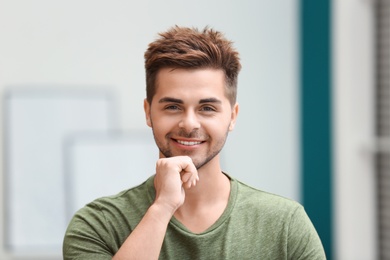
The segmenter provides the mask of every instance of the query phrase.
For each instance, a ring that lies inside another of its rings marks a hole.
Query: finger
[[[184,173],[181,178],[183,183],[186,187],[190,187],[195,186],[199,179],[197,172],[193,173],[189,172],[185,173]]]
[[[194,164],[193,163],[191,158],[187,156],[181,156],[179,162],[180,171],[179,172],[183,171],[188,172],[196,172],[197,174],[197,170]]]
[[[191,180],[189,179],[193,179],[193,173],[191,172],[182,172],[183,174],[181,175],[181,179],[183,183],[187,183],[189,181]]]
[[[197,173],[187,172],[182,174],[181,179],[183,183],[192,183],[197,182],[199,178],[198,177]]]
[[[199,180],[199,178],[197,170],[190,157],[186,156],[181,156],[183,157],[180,157],[179,165],[178,165],[180,168],[179,173],[180,171],[182,181],[184,182],[188,182],[190,181],[191,183],[195,181],[195,182]]]

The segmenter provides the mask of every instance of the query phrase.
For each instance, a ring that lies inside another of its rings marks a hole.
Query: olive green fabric
[[[275,195],[254,189],[230,177],[231,181],[231,192],[228,205],[221,217],[208,229],[204,232],[199,234],[192,233],[173,217],[169,224],[160,255],[160,259],[311,259],[326,259],[321,242],[311,222],[301,205],[291,200]],[[70,222],[64,239],[63,250],[64,259],[81,259],[86,260],[111,259],[128,236],[140,221],[155,197],[153,176],[144,183],[138,186],[122,192],[117,195],[98,199],[78,211]]]

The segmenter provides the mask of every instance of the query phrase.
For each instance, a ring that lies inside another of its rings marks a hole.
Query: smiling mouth
[[[188,146],[192,146],[201,144],[203,142],[199,141],[187,141],[177,140],[175,141],[182,145]]]

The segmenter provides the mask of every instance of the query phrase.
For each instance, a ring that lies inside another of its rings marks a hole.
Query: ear
[[[231,114],[231,121],[229,127],[229,131],[232,131],[234,128],[237,118],[239,110],[239,104],[237,103],[233,106]]]
[[[150,115],[150,105],[148,101],[146,100],[148,99],[144,99],[144,110],[145,114],[146,122],[149,127],[152,127]]]

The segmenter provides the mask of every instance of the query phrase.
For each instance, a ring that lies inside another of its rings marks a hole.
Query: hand
[[[156,194],[155,204],[158,204],[168,208],[172,214],[184,203],[185,195],[185,189],[188,189],[196,185],[199,180],[198,172],[190,157],[186,156],[175,156],[177,157],[163,158],[159,159],[156,164],[156,174],[154,182]]]

